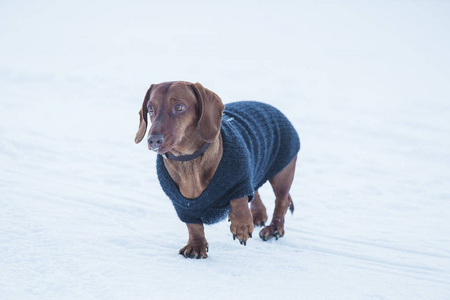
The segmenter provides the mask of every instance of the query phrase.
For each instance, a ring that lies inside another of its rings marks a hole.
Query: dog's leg
[[[266,208],[262,202],[260,197],[258,191],[256,191],[254,197],[253,201],[252,201],[250,206],[253,217],[253,222],[255,226],[264,226],[266,221],[267,221],[268,217],[267,218]]]
[[[289,192],[294,176],[297,157],[295,157],[291,163],[287,166],[279,173],[270,180],[269,180],[271,184],[276,197],[275,203],[275,207],[271,223],[270,225],[263,228],[260,232],[260,237],[265,241],[273,237],[277,239],[284,236],[284,227],[285,215],[288,209],[288,207],[293,214],[294,206],[292,200],[289,194]]]
[[[235,199],[230,201],[231,211],[229,215],[229,220],[231,223],[230,230],[233,235],[233,239],[239,238],[238,239],[242,245],[246,246],[246,241],[252,237],[252,233],[254,229],[252,213],[251,212],[248,205],[248,199],[246,196],[245,198]]]
[[[186,224],[188,229],[189,234],[189,238],[188,242],[186,246],[179,250],[179,254],[180,254],[187,258],[197,258],[195,259],[207,258],[208,247],[209,247],[204,234],[204,228],[203,224]]]

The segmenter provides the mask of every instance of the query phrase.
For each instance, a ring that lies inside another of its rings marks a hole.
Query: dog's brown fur
[[[140,123],[135,142],[139,143],[145,135],[147,124],[147,114],[151,106],[153,110],[150,119],[152,123],[148,135],[160,134],[164,137],[164,141],[157,153],[162,154],[169,152],[175,155],[188,155],[197,151],[207,142],[212,143],[203,155],[193,160],[184,162],[167,159],[163,163],[184,197],[190,199],[200,196],[212,179],[222,158],[223,148],[220,132],[220,126],[224,105],[218,96],[198,83],[194,84],[187,82],[177,82],[169,82],[153,85],[148,89],[140,111]],[[230,202],[231,210],[229,217],[231,234],[244,245],[251,236],[255,225],[264,226],[267,219],[266,209],[257,191],[249,209],[248,198],[235,199]],[[288,208],[293,212],[293,204],[289,192],[294,177],[296,158],[270,181],[276,197],[273,217],[270,225],[263,228],[260,233],[260,237],[264,240],[274,237],[278,238],[284,236],[284,218]],[[207,258],[208,244],[205,238],[203,224],[187,224],[189,235],[188,244],[179,251],[184,257],[199,258]],[[174,107],[180,104],[184,107],[184,111],[177,111]]]

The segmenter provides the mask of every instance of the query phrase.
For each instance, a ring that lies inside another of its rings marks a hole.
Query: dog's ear
[[[205,141],[211,143],[219,135],[221,126],[222,115],[224,108],[224,106],[219,96],[213,92],[205,88],[199,83],[194,83],[192,87],[197,98],[198,106],[198,114],[199,118],[197,128],[201,138]]]
[[[147,107],[147,103],[150,97],[152,88],[154,87],[153,83],[148,90],[144,98],[141,110],[139,112],[140,119],[139,128],[135,138],[135,143],[137,143],[141,142],[146,133],[148,121],[147,117],[148,111]]]

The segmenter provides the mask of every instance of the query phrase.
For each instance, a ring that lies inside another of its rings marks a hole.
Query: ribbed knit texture
[[[290,121],[277,109],[267,104],[253,101],[243,101],[226,104],[222,119],[221,132],[223,143],[223,155],[216,172],[207,188],[197,199],[187,199],[183,197],[165,167],[160,154],[157,159],[157,172],[160,183],[164,191],[172,201],[178,215],[181,220],[186,223],[199,223],[212,224],[224,219],[230,213],[230,200],[246,197],[251,201],[255,192],[268,180],[272,178],[289,164],[300,150],[300,140]]]

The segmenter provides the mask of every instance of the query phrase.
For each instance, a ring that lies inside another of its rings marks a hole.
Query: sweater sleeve
[[[247,197],[250,202],[253,198],[254,190],[250,178],[241,173],[242,176],[235,176],[238,174],[234,174],[234,178],[231,182],[235,182],[234,187],[233,185],[227,190],[225,194],[221,197],[210,207],[205,210],[201,216],[201,220],[206,224],[212,224],[217,222],[227,217],[231,210],[230,205],[231,200]]]
[[[215,199],[211,206],[205,209],[201,217],[202,221],[207,224],[215,223],[227,217],[230,211],[230,201],[236,199],[247,197],[250,202],[253,198],[254,190],[252,181],[253,173],[252,168],[249,167],[248,151],[244,149],[239,149],[239,151],[230,151],[226,149],[223,157],[225,160],[223,165],[224,169],[220,170],[220,178],[221,184],[220,188],[212,190],[207,190],[214,193],[210,196]]]
[[[192,224],[200,224],[204,223],[202,219],[203,218],[198,217],[190,216],[192,215],[186,213],[186,210],[180,209],[174,202],[174,206],[178,216],[181,221],[185,223]],[[201,215],[202,211],[198,212],[194,211],[189,211],[194,215]]]

